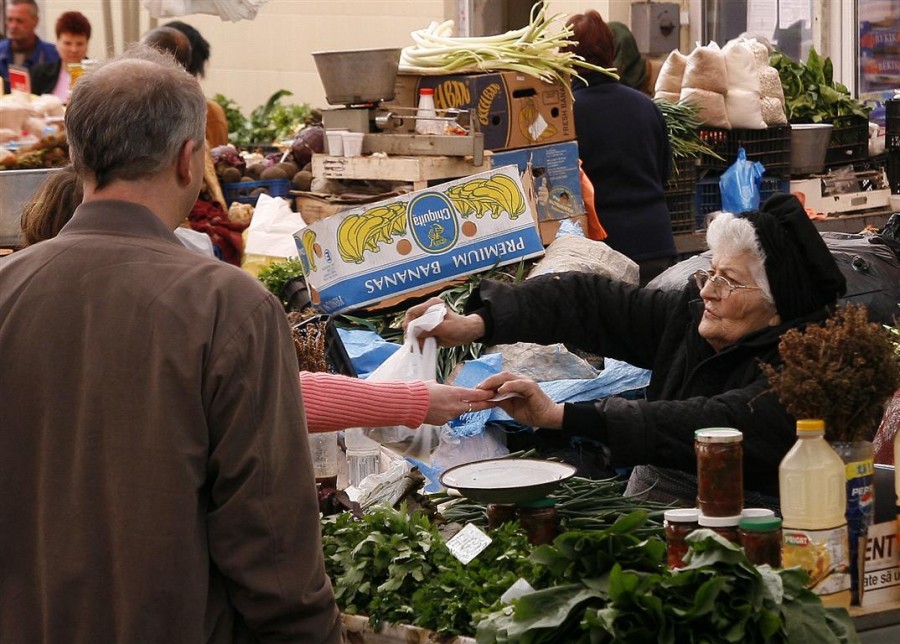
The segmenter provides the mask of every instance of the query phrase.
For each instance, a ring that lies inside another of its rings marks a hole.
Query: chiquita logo
[[[456,214],[449,200],[443,195],[439,193],[427,193],[411,200],[408,205],[408,220],[409,228],[416,243],[423,251],[433,254],[440,253],[454,246],[459,234]]]

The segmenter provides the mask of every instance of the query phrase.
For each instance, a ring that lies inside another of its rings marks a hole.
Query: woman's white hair
[[[775,304],[768,278],[765,269],[766,254],[759,242],[754,226],[746,219],[727,212],[719,212],[712,215],[707,229],[706,240],[708,245],[714,256],[721,254],[733,255],[748,254],[751,258],[748,268],[754,283],[759,287],[764,298],[773,305]]]

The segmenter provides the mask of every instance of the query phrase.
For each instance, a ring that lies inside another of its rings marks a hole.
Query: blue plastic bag
[[[745,150],[742,146],[738,151],[737,161],[728,168],[722,175],[719,182],[723,211],[737,214],[758,209],[760,204],[760,188],[762,175],[766,172],[764,166],[759,162],[752,162],[747,159]]]

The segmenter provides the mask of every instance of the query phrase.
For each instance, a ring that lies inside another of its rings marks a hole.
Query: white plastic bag
[[[432,306],[421,316],[408,325],[403,345],[370,374],[368,380],[376,381],[397,380],[403,381],[422,380],[435,380],[437,372],[437,344],[435,339],[431,337],[424,339],[420,346],[419,336],[422,332],[431,330],[442,322],[447,312],[445,305],[437,304]],[[438,437],[440,428],[429,425],[423,425],[414,430],[401,426],[371,428],[365,433],[371,438],[404,456],[409,456],[430,464],[431,452]]]
[[[199,13],[215,15],[224,20],[235,22],[244,19],[251,20],[255,18],[259,8],[268,0],[142,0],[142,4],[148,11],[152,17],[158,18],[177,17]]]

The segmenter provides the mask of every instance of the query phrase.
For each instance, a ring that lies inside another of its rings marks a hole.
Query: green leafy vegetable
[[[703,154],[724,161],[699,135],[698,130],[700,124],[698,108],[687,102],[679,102],[675,103],[662,99],[654,99],[655,103],[662,113],[665,119],[668,136],[672,150],[673,159],[686,158],[698,158]],[[676,163],[672,166],[677,168]]]
[[[769,64],[779,72],[785,97],[785,107],[789,121],[819,123],[836,117],[853,115],[867,118],[871,109],[852,97],[847,87],[833,80],[833,65],[830,58],[822,58],[814,48],[810,48],[807,62],[795,61],[779,51],[772,52]]]
[[[220,94],[215,95],[214,100],[223,107],[228,122],[229,134],[229,142],[239,147],[246,147],[259,144],[268,145],[292,138],[303,127],[322,121],[318,111],[312,109],[309,104],[287,105],[281,103],[282,99],[293,94],[289,90],[281,89],[270,96],[266,103],[255,108],[251,113],[249,118],[245,118],[234,101]]]
[[[258,275],[258,278],[268,290],[281,300],[285,308],[289,304],[283,294],[285,285],[291,280],[302,276],[302,270],[299,258],[289,258],[283,261],[274,262],[261,269]]]
[[[562,583],[524,597],[484,618],[478,625],[477,640],[480,644],[496,642],[549,643],[661,642],[667,644],[690,642],[789,642],[795,644],[829,642],[860,642],[846,609],[824,607],[818,597],[805,586],[808,576],[800,569],[774,570],[767,566],[756,567],[747,560],[742,549],[708,530],[698,530],[687,537],[691,549],[684,569],[674,572],[654,564],[656,555],[649,556],[645,562],[622,559],[635,545],[617,549],[614,540],[594,542],[571,552],[558,548],[568,537],[564,534],[550,546],[535,550],[535,558],[547,564],[558,579],[562,570]],[[592,563],[603,559],[598,555],[611,545],[611,557],[618,560],[607,571],[605,564],[594,569],[559,566],[560,559],[572,559],[572,565],[585,566],[571,555],[575,552]],[[623,533],[639,519],[632,516],[621,519]]]

